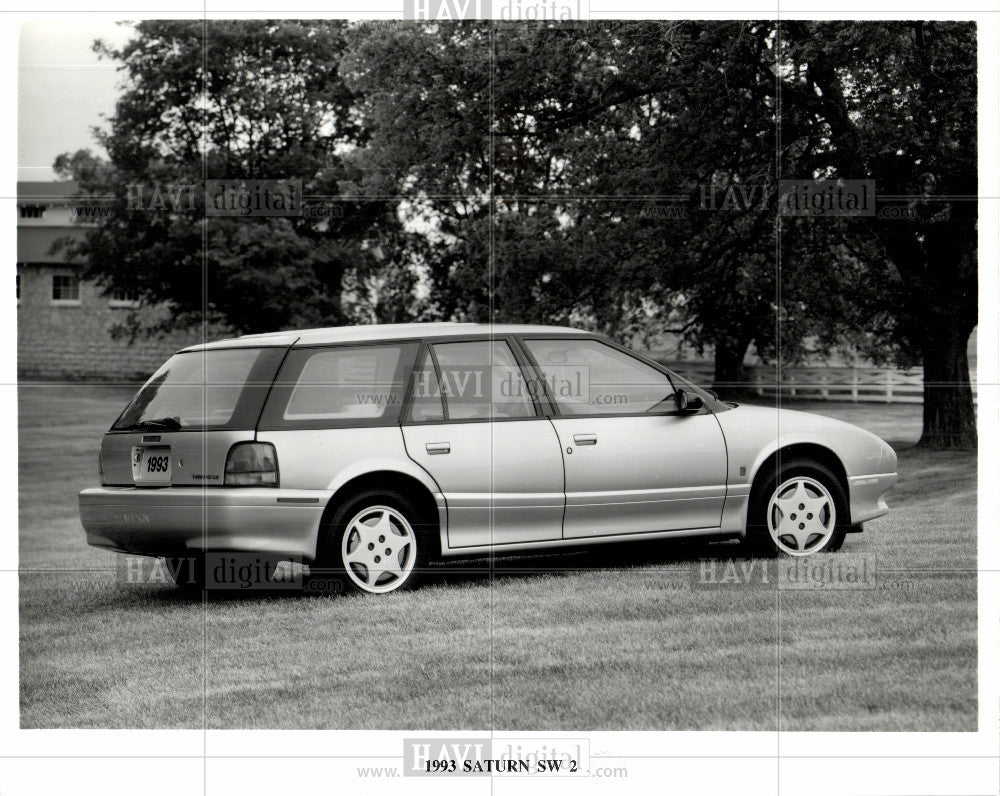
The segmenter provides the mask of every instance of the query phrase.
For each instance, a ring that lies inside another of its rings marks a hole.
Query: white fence
[[[781,368],[780,377],[774,366],[748,366],[744,368],[745,379],[758,396],[772,398],[776,397],[815,400],[896,403],[923,403],[923,368],[900,369],[869,367],[832,367],[789,366]],[[714,370],[711,362],[667,362],[666,365],[700,386],[710,387],[713,381]],[[974,371],[971,375],[974,400],[976,395],[976,375]]]

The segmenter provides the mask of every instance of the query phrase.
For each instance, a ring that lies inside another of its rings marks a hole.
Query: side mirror
[[[678,389],[675,394],[675,399],[678,411],[687,414],[692,414],[701,410],[704,406],[704,402],[701,397],[695,394],[690,394],[682,389]]]

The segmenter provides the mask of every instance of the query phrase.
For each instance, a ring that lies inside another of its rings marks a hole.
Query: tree
[[[619,335],[679,324],[689,343],[714,350],[716,386],[738,388],[747,350],[786,363],[805,352],[805,339],[820,353],[849,344],[876,358],[921,359],[925,372],[924,444],[967,445],[976,440],[965,348],[976,319],[976,202],[976,175],[975,28],[965,23],[613,22],[583,26],[420,23],[386,25],[283,21],[209,24],[210,48],[204,48],[202,23],[142,22],[135,40],[111,55],[123,63],[131,81],[104,140],[111,164],[97,164],[84,155],[62,161],[90,189],[111,192],[118,212],[87,237],[89,273],[194,317],[202,312],[246,330],[345,317],[384,321],[431,317],[568,322]],[[204,219],[202,203],[133,208],[128,191],[213,178],[301,178],[307,193],[334,198],[341,213],[320,219]],[[906,197],[906,220],[791,218],[778,208],[780,178],[876,178],[879,193]]]
[[[683,333],[688,342],[715,352],[715,387],[730,395],[743,389],[742,363],[752,343],[762,355],[780,350],[786,360],[798,353],[803,337],[821,331],[824,320],[817,282],[793,277],[794,260],[784,261],[782,280],[789,288],[779,308],[777,245],[776,114],[774,23],[609,23],[584,29],[533,28],[509,34],[511,55],[506,60],[498,37],[498,72],[509,62],[510,78],[497,84],[498,127],[520,145],[507,144],[517,154],[516,173],[533,173],[536,187],[581,196],[581,201],[558,204],[558,212],[573,221],[565,225],[563,261],[594,262],[576,293],[597,291],[592,311],[607,331],[626,329],[633,315],[619,311],[641,285],[641,304],[658,308],[666,325],[671,314],[684,314]],[[808,300],[814,305],[812,312],[788,312]]]
[[[977,81],[976,32],[974,23],[917,22],[857,24],[792,22],[781,25],[783,61],[792,68],[786,74],[787,117],[807,143],[803,158],[807,176],[827,174],[844,178],[875,178],[878,195],[896,197],[899,218],[858,219],[845,227],[855,252],[876,280],[889,281],[887,294],[899,299],[891,309],[893,342],[903,357],[917,355],[924,367],[923,429],[920,444],[929,447],[974,447],[977,439],[967,354],[969,338],[977,323],[978,302],[977,221]]]
[[[439,308],[447,317],[581,323],[610,334],[633,334],[658,317],[661,329],[681,320],[687,341],[715,351],[715,384],[730,394],[741,387],[743,358],[752,343],[763,353],[778,350],[776,335],[785,335],[781,351],[787,359],[802,336],[825,328],[819,300],[811,312],[790,312],[777,307],[776,232],[776,100],[774,23],[642,23],[575,26],[544,25],[491,27],[483,24],[434,24],[361,30],[346,60],[348,85],[365,100],[364,115],[372,132],[360,160],[366,170],[387,176],[434,225],[439,260],[429,268]],[[817,282],[783,276],[796,290],[794,306],[801,306]]]
[[[128,81],[110,122],[110,131],[96,133],[110,160],[98,167],[83,153],[58,159],[57,168],[79,180],[87,193],[110,198],[111,210],[75,249],[86,258],[85,275],[138,297],[144,305],[167,304],[173,312],[152,324],[153,330],[200,321],[220,322],[237,331],[253,332],[291,325],[333,323],[342,317],[342,284],[346,272],[381,266],[370,240],[374,226],[384,233],[399,227],[395,202],[368,198],[353,185],[359,173],[352,163],[352,150],[363,143],[365,134],[354,112],[355,98],[340,77],[339,65],[346,46],[347,22],[281,20],[277,21],[148,21],[137,24],[135,34],[120,50],[95,43],[97,51],[121,63]],[[206,217],[206,180],[299,180],[306,194],[323,197],[317,212],[287,217]],[[132,315],[136,330],[150,325],[142,309]]]
[[[605,72],[616,32],[605,26],[593,26],[581,40],[579,31],[520,25],[498,28],[486,23],[432,24],[360,29],[344,66],[349,86],[364,99],[363,114],[370,128],[370,140],[359,158],[366,171],[382,176],[406,197],[412,216],[428,233],[432,243],[426,262],[436,309],[443,317],[584,323],[611,333],[629,326],[644,292],[632,267],[640,262],[602,242],[600,234],[617,221],[589,213],[571,194],[591,190],[577,182],[570,164],[583,156],[574,149],[591,146],[587,139],[594,127],[587,115],[608,109],[616,97],[635,92],[639,74],[609,94],[592,82]]]
[[[425,238],[417,257],[432,290],[425,313],[447,319],[488,320],[489,288],[490,159],[489,136],[490,91],[489,64],[490,23],[461,22],[457,23],[361,24],[350,31],[348,50],[342,62],[341,75],[358,100],[358,112],[364,123],[366,142],[356,153],[361,181],[380,185],[380,191],[404,198],[409,228],[420,230]]]

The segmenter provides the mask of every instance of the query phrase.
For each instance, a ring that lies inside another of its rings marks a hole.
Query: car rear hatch
[[[261,409],[287,347],[243,347],[200,349],[177,353],[161,367],[139,391],[104,437],[100,456],[101,482],[107,486],[163,487],[168,486],[223,486],[227,456],[234,443],[253,440]]]

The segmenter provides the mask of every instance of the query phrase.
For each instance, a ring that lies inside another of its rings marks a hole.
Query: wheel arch
[[[434,558],[441,557],[441,531],[445,526],[446,519],[443,499],[441,503],[428,485],[414,475],[396,470],[376,470],[355,475],[338,486],[328,501],[321,517],[319,526],[321,530],[331,521],[338,509],[355,496],[371,490],[382,490],[396,492],[412,500],[428,526],[428,536],[432,541],[433,547],[431,553]]]
[[[814,461],[830,470],[836,477],[846,499],[846,504],[844,508],[848,515],[846,525],[850,525],[850,489],[845,465],[837,454],[830,448],[814,442],[795,442],[777,448],[764,457],[756,467],[751,483],[750,496],[755,496],[761,484],[778,462],[793,459],[806,459]]]

